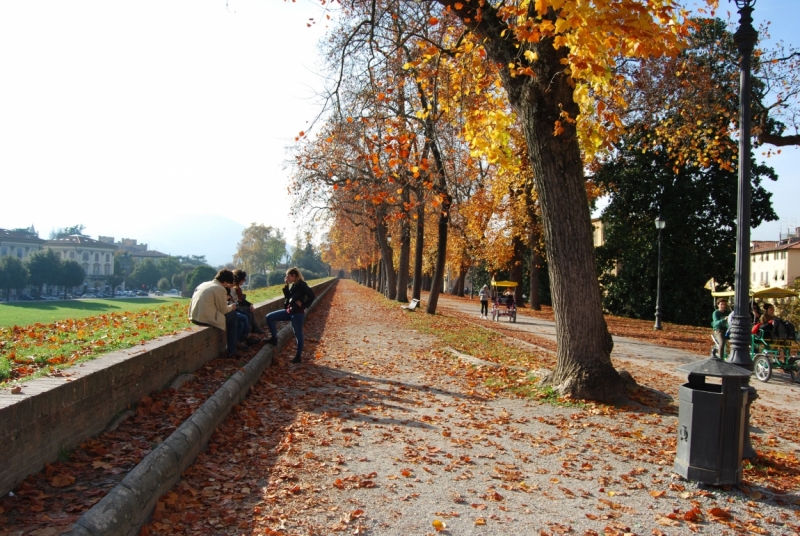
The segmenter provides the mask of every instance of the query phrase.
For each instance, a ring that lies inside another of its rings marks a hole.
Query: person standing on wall
[[[213,326],[226,332],[228,358],[237,358],[236,344],[241,333],[237,333],[237,329],[241,329],[237,322],[236,305],[228,305],[228,290],[234,286],[234,273],[227,269],[218,270],[214,280],[200,284],[194,291],[189,309],[189,318],[192,323],[203,326]]]
[[[266,343],[275,346],[277,342],[276,321],[290,321],[295,335],[297,345],[296,354],[290,363],[297,364],[301,363],[301,357],[303,346],[303,325],[305,313],[305,309],[311,305],[315,298],[314,294],[304,279],[298,268],[294,267],[287,270],[283,292],[285,298],[283,310],[274,311],[266,316],[266,321],[271,337]]]

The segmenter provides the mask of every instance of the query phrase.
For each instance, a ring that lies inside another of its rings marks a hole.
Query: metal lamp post
[[[661,321],[662,314],[661,305],[660,291],[661,287],[661,260],[662,238],[662,231],[665,227],[665,221],[660,214],[655,220],[655,225],[658,232],[658,254],[657,277],[657,289],[656,306],[654,330],[662,330]]]
[[[753,365],[750,355],[750,342],[751,316],[748,309],[750,277],[750,198],[751,136],[751,57],[758,35],[752,24],[752,13],[755,0],[735,0],[740,16],[739,27],[734,35],[734,39],[740,54],[740,111],[738,195],[737,230],[735,284],[735,300],[733,317],[729,323],[730,331],[731,357],[730,362],[752,371]]]

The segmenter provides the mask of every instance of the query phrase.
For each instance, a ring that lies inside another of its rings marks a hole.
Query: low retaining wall
[[[45,464],[57,460],[61,450],[70,450],[86,439],[101,433],[119,413],[148,394],[163,388],[177,375],[193,371],[226,350],[224,331],[214,328],[196,326],[190,331],[154,340],[142,345],[111,353],[70,368],[70,378],[41,378],[25,382],[21,394],[11,394],[8,388],[0,392],[0,496],[5,494],[24,478],[42,469]],[[282,307],[282,297],[257,304],[256,317],[261,323],[266,314]],[[335,283],[335,279],[311,287],[317,295]]]

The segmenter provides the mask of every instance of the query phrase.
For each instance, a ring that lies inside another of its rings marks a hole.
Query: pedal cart
[[[751,335],[750,357],[753,361],[754,374],[759,381],[766,382],[770,380],[773,370],[778,369],[790,374],[793,381],[800,382],[800,338],[791,325],[791,329],[787,331],[784,323],[783,329],[777,329],[777,323],[772,332],[765,332],[762,328],[758,334]],[[770,288],[757,291],[750,291],[751,300],[758,298],[766,299],[777,298],[798,297],[797,293],[788,289],[780,288]],[[729,341],[716,341],[712,335],[714,346],[712,350],[712,356],[726,361],[730,356]],[[733,291],[711,292],[714,297],[733,297]]]
[[[516,322],[516,307],[513,295],[513,289],[519,284],[511,281],[497,281],[491,280],[492,292],[492,321],[499,321],[502,316],[507,316],[510,322]],[[509,295],[503,294],[510,289],[512,293]]]

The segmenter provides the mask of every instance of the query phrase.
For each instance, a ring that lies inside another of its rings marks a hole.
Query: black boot
[[[292,364],[298,364],[302,363],[300,355],[296,355],[290,362]]]
[[[270,345],[272,346],[276,346],[278,341],[279,340],[275,337],[271,337],[271,338],[265,341],[265,343]]]

